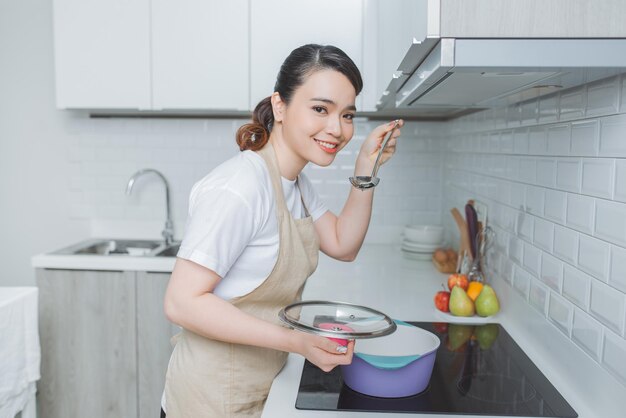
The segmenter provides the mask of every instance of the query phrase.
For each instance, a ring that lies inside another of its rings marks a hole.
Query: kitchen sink
[[[169,246],[165,245],[164,241],[160,240],[138,240],[116,239],[91,239],[52,253],[52,254],[73,255],[123,256],[158,256],[162,257],[175,256],[178,251],[180,243],[175,243]]]
[[[180,244],[174,244],[168,247],[167,247],[161,251],[156,253],[155,256],[162,257],[176,257],[180,247]]]

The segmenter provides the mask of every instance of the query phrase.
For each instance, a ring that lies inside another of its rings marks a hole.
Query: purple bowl
[[[407,355],[401,356],[370,355],[371,353],[361,356],[356,352],[350,365],[340,366],[345,384],[353,390],[371,396],[390,398],[413,396],[425,390],[429,383],[433,368],[440,339],[430,332],[396,320],[398,325],[403,325],[415,328],[415,333],[418,339],[423,337],[434,342],[424,342],[428,347],[424,353],[424,345],[416,350],[423,352],[411,353],[418,358],[407,363],[402,360]],[[381,364],[393,363],[395,359],[405,364],[399,367],[391,366],[381,366]],[[395,339],[391,336],[384,337],[389,343],[393,344]],[[411,352],[411,347],[406,347],[407,352]],[[374,361],[367,361],[373,357]]]

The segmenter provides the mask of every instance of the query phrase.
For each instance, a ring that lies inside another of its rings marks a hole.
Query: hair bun
[[[236,134],[236,141],[241,151],[248,150],[257,151],[264,147],[269,139],[268,133],[264,126],[260,123],[255,121],[255,122],[242,125],[238,130]]]

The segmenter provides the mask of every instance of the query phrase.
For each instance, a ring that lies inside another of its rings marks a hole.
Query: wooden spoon
[[[467,224],[465,220],[457,208],[452,208],[451,213],[456,223],[460,233],[460,241],[459,256],[461,257],[466,251],[469,255],[471,253],[470,246],[469,236]]]

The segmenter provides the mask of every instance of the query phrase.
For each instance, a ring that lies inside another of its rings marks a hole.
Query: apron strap
[[[289,213],[284,197],[284,192],[282,186],[282,182],[277,159],[274,149],[269,141],[261,150],[256,151],[265,161],[268,168],[274,191],[276,195],[276,200],[280,208],[286,212]],[[298,189],[305,214],[305,218],[311,216],[306,204],[304,201],[301,189],[299,183],[299,175],[296,179],[296,185]]]
[[[303,197],[302,191],[299,184],[299,175],[296,179],[296,185],[300,194],[302,204],[304,209],[305,215],[305,217],[309,217],[311,216],[308,209]]]
[[[256,151],[265,161],[267,166],[274,191],[276,200],[280,210],[289,213],[284,197],[284,192],[282,187],[282,183],[277,160],[274,149],[271,143],[268,141],[266,145],[260,150]]]

